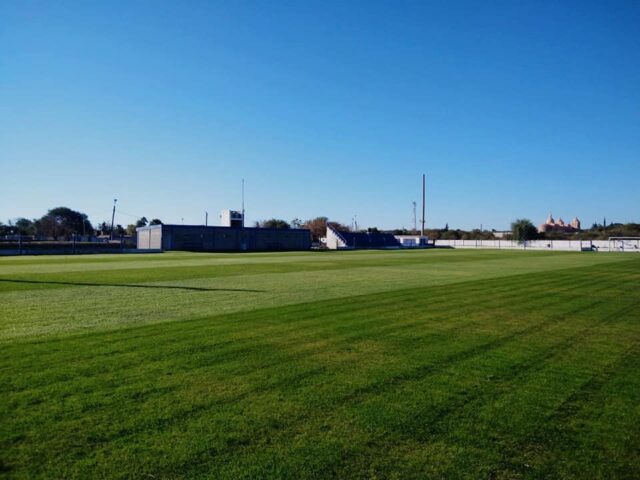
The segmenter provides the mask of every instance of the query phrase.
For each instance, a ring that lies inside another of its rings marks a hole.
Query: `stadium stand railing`
[[[400,248],[401,244],[397,240],[393,234],[380,232],[353,232],[340,230],[330,227],[336,235],[344,244],[344,248],[350,248],[354,249],[363,248],[363,249],[370,248]]]

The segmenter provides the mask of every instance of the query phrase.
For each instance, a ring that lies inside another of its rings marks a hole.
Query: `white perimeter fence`
[[[509,249],[516,249],[523,250],[527,249],[538,250],[586,251],[625,252],[636,252],[640,253],[640,239],[622,239],[600,240],[534,240],[521,243],[511,240],[441,240],[439,239],[434,241],[434,247],[466,248]]]

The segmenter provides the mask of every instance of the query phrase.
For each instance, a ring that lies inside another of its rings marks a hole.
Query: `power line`
[[[143,217],[143,215],[135,215],[127,212],[121,211],[123,210],[118,209],[118,213],[129,217],[138,219]]]

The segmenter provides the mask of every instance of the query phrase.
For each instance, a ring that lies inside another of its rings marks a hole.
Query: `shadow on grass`
[[[83,283],[79,282],[50,281],[6,279],[0,279],[0,282],[13,283],[40,284],[66,285],[71,286],[85,286],[108,287],[146,288],[149,289],[174,289],[192,291],[206,291],[237,292],[260,293],[264,292],[264,290],[245,289],[221,288],[210,288],[200,287],[152,285],[136,284]]]

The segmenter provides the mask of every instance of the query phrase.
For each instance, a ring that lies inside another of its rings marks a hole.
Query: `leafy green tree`
[[[126,234],[130,236],[136,235],[137,231],[136,228],[147,226],[148,222],[147,218],[144,216],[137,220],[135,224],[129,224],[126,228]]]
[[[149,223],[149,225],[162,225],[163,223],[160,219],[154,218]]]
[[[0,223],[0,236],[4,236],[12,234],[13,228],[11,225],[6,225],[1,222]]]
[[[106,222],[108,221],[104,221],[97,225],[97,231],[98,231],[100,235],[109,235],[111,230],[110,223]]]
[[[35,222],[36,230],[38,234],[49,237],[58,237],[69,238],[74,234],[82,234],[83,232],[89,234],[93,232],[93,228],[86,214],[76,211],[66,207],[58,207],[48,211],[44,216]]]
[[[264,228],[285,229],[289,229],[290,227],[289,223],[284,220],[272,218],[272,219],[267,220],[260,222],[260,227]]]
[[[14,225],[17,231],[21,235],[36,235],[36,228],[35,221],[25,218],[21,217],[21,218],[16,219]]]
[[[439,239],[440,238],[444,240],[457,240],[462,238],[462,234],[460,230],[456,229],[454,230],[441,231]]]
[[[511,225],[512,238],[517,241],[522,243],[526,241],[535,239],[537,236],[537,230],[536,228],[529,219],[516,219]]]

